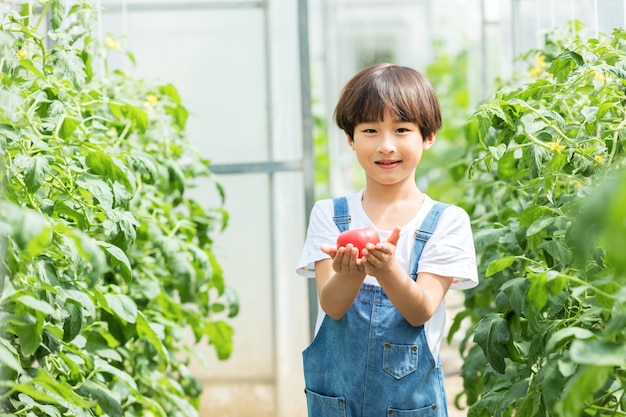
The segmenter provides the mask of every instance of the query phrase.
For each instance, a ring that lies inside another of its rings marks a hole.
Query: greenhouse
[[[346,83],[361,70],[385,62],[415,69],[427,78],[436,93],[443,122],[432,147],[425,149],[413,179],[427,197],[454,205],[469,214],[479,284],[472,288],[445,291],[445,329],[436,366],[443,376],[449,417],[626,416],[626,166],[626,0],[0,0],[0,411],[0,416],[306,417],[311,391],[303,371],[303,354],[317,338],[321,308],[316,280],[302,277],[297,268],[316,201],[357,193],[369,184],[350,142],[335,121],[335,107]],[[407,407],[388,407],[389,415],[441,415]],[[337,393],[335,415],[369,417],[354,412]]]

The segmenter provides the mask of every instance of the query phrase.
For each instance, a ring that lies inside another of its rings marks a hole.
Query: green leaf
[[[556,415],[565,416],[580,416],[585,408],[593,401],[593,395],[602,388],[611,373],[611,367],[589,365],[581,367],[577,372],[574,377],[569,380],[561,394],[561,399],[555,406]]]
[[[529,278],[531,278],[531,284],[529,289],[527,298],[530,304],[535,306],[536,310],[541,310],[546,304],[548,300],[549,294],[547,287],[547,275],[545,271],[540,273],[533,273],[529,274]]]
[[[546,71],[554,75],[558,82],[565,82],[569,76],[572,71],[578,66],[584,64],[584,61],[581,55],[574,51],[569,50],[564,52],[555,59]]]
[[[79,387],[76,391],[82,396],[95,399],[98,404],[109,417],[122,417],[123,413],[121,405],[118,400],[114,398],[109,390],[102,387],[91,380],[87,380],[84,384]]]
[[[29,159],[24,171],[24,180],[29,192],[33,193],[39,189],[44,182],[49,171],[49,165],[48,160],[46,157],[38,155]]]
[[[94,360],[94,366],[97,371],[110,374],[118,378],[128,385],[134,392],[137,392],[138,388],[136,383],[132,376],[126,372],[113,366],[106,361],[100,358],[96,357]]]
[[[40,386],[58,398],[52,403],[61,404],[67,402],[78,407],[89,408],[92,404],[92,403],[78,395],[74,392],[74,388],[65,382],[50,375],[47,371],[40,369],[35,378],[33,378],[32,383]],[[32,396],[32,392],[28,394]]]
[[[59,136],[64,139],[70,139],[78,126],[79,126],[80,122],[78,119],[72,117],[64,116],[59,131]]]
[[[501,271],[513,264],[517,258],[516,256],[507,256],[491,262],[487,267],[485,276],[487,277],[491,276],[496,273]]]
[[[0,362],[2,365],[0,368],[7,367],[19,373],[24,372],[20,363],[20,355],[12,344],[8,341],[3,338],[0,338]]]
[[[216,349],[219,360],[224,360],[228,358],[232,351],[233,343],[232,338],[234,334],[234,330],[230,325],[223,321],[218,321],[214,322],[210,322],[206,324],[206,332],[208,336],[209,342]]]
[[[541,217],[548,217],[554,215],[553,211],[549,208],[544,206],[538,205],[529,205],[519,216],[519,222],[521,228],[526,228],[529,226]]]
[[[486,228],[477,231],[474,235],[474,243],[477,251],[496,242],[503,236],[509,232],[506,228]]]
[[[74,50],[53,49],[51,53],[54,74],[62,79],[68,79],[77,90],[82,90],[85,82],[86,76],[84,63]]]
[[[507,305],[511,307],[518,316],[523,316],[525,310],[526,296],[530,282],[524,278],[516,278],[504,283],[500,288],[500,293],[498,294],[496,302],[498,303],[500,297],[504,295],[506,296]]]
[[[48,223],[42,215],[32,210],[15,206],[11,206],[8,210],[7,221],[12,225],[15,241],[22,250],[19,255],[25,259],[32,259],[38,256],[45,251],[52,239],[52,233]]]
[[[148,116],[146,112],[140,108],[129,104],[125,104],[110,102],[108,105],[111,111],[116,117],[125,118],[131,122],[131,128],[134,130],[138,130],[142,133],[145,133],[148,123]]]
[[[35,298],[30,295],[23,295],[16,298],[15,301],[20,303],[28,309],[39,311],[47,315],[53,315],[57,312],[54,307],[45,301]]]
[[[138,313],[136,304],[131,298],[124,294],[106,293],[104,297],[107,303],[110,308],[110,312],[122,320],[127,323],[136,323]]]
[[[496,313],[489,313],[476,324],[474,340],[482,349],[486,357],[495,370],[502,374],[504,373],[506,368],[505,359],[507,356],[507,343],[510,337],[510,333],[505,319]]]
[[[562,267],[569,266],[572,261],[572,254],[569,248],[566,243],[562,240],[552,239],[554,240],[545,240],[539,247],[545,250],[554,260],[558,264]]]
[[[529,237],[546,230],[547,227],[554,223],[555,219],[552,217],[541,217],[533,222],[528,228],[526,232],[526,236]]]
[[[96,174],[104,177],[112,181],[118,181],[130,189],[131,187],[130,181],[127,175],[121,167],[123,164],[115,159],[109,154],[98,148],[86,151],[86,156],[85,161],[88,167]]]
[[[112,268],[120,267],[120,272],[123,278],[128,282],[132,279],[132,271],[129,259],[123,251],[119,247],[101,242],[100,244],[105,247],[105,251],[107,255]]]
[[[10,320],[14,331],[17,335],[19,339],[19,345],[21,349],[21,354],[26,357],[33,355],[40,345],[42,341],[43,321],[40,317],[36,317],[31,314],[23,314],[23,313],[18,316],[20,317]]]
[[[137,319],[137,332],[140,337],[145,337],[152,345],[156,350],[161,360],[159,364],[159,369],[166,369],[169,364],[169,359],[166,347],[163,343],[161,339],[152,327],[150,322],[146,318],[143,313],[139,312]]]
[[[113,204],[113,193],[109,184],[98,177],[94,176],[86,176],[85,179],[77,181],[77,184],[89,191],[95,199],[95,203],[100,205],[108,209],[112,208]]]
[[[500,159],[505,153],[508,147],[504,144],[500,144],[496,147],[492,146],[488,147],[488,149],[491,154],[496,161]]]
[[[562,329],[551,335],[547,342],[545,347],[546,353],[552,353],[556,348],[565,343],[573,339],[589,339],[595,337],[594,333],[589,330],[578,327],[567,327]]]
[[[570,348],[570,356],[573,361],[580,364],[590,365],[623,367],[626,363],[626,345],[622,342],[613,342],[598,340],[574,340]]]
[[[131,212],[123,210],[114,209],[106,210],[107,218],[104,223],[106,233],[110,238],[111,243],[122,248],[126,248],[132,244],[136,239],[136,228],[139,224],[139,222]]]
[[[68,315],[64,321],[63,328],[63,341],[67,343],[75,339],[80,333],[83,324],[83,320],[82,307],[70,301],[66,306],[66,310]]]
[[[51,18],[50,20],[53,31],[59,29],[63,20],[65,16],[65,11],[61,0],[51,0]]]
[[[185,107],[179,105],[177,106],[164,106],[165,111],[173,118],[176,124],[180,130],[184,130],[189,114]]]

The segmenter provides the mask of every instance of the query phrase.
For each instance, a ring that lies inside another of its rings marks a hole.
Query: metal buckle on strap
[[[333,219],[336,225],[337,224],[346,224],[351,222],[351,215],[343,215],[339,216],[334,216]]]
[[[420,236],[420,233],[426,234],[430,236],[431,234],[432,236],[432,232],[424,230],[418,229],[415,233],[415,238],[416,240],[420,240],[424,242],[427,242],[429,238],[430,237],[426,237],[426,238]]]

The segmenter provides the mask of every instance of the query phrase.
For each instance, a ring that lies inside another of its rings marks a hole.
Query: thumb
[[[398,227],[395,227],[387,240],[387,242],[392,244],[397,247],[397,243],[400,236],[400,231],[402,230]]]
[[[326,253],[328,255],[332,257],[330,258],[334,258],[337,252],[337,248],[336,246],[328,245],[322,245],[320,248],[322,252]]]

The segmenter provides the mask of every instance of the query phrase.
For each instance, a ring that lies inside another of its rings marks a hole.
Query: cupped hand
[[[390,270],[392,265],[395,260],[395,253],[401,229],[399,227],[395,227],[387,240],[375,245],[369,243],[363,251],[363,256],[361,260],[367,274],[374,276]]]
[[[349,244],[344,247],[339,247],[328,245],[322,245],[320,249],[332,258],[332,265],[335,273],[364,275],[364,268],[362,264],[362,259],[358,257],[359,253],[359,249],[350,244]]]

